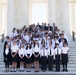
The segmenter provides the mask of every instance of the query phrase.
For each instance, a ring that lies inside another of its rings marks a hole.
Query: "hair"
[[[43,38],[41,41],[41,44],[46,44],[45,43],[45,41]],[[44,43],[43,43],[43,42],[44,42]]]
[[[24,46],[23,43],[20,44],[20,48],[21,50],[21,46],[22,44],[24,48]]]
[[[65,44],[67,47],[67,43],[63,43],[63,48]]]
[[[32,44],[28,43],[26,49],[27,51],[28,48],[28,44],[30,44],[30,47],[29,47],[31,50],[31,45]]]
[[[39,42],[36,40],[35,39],[34,48],[36,44],[36,41]],[[39,43],[37,43],[37,44],[39,48]]]

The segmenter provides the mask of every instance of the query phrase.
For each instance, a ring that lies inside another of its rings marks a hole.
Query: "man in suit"
[[[58,28],[55,24],[56,23],[53,23],[52,30],[53,33],[57,32],[55,31],[59,29]]]
[[[52,30],[52,26],[50,26],[49,22],[48,24],[48,31],[50,29],[51,32]]]

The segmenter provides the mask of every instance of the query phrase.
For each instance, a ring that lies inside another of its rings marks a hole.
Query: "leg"
[[[17,63],[17,62],[15,62],[15,71],[16,73]]]
[[[66,66],[66,71],[68,71],[67,68],[67,63],[65,64]]]
[[[37,61],[37,71],[39,71],[39,61]]]
[[[12,73],[14,70],[14,62],[12,62]]]

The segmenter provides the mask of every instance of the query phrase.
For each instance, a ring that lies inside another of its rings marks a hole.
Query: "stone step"
[[[14,73],[9,72],[5,73],[7,72],[1,72],[0,75],[46,75],[44,74],[49,75],[76,75],[75,71],[74,73],[70,72],[41,72],[37,73],[33,72],[27,73],[29,72],[15,72],[17,73],[13,72]]]

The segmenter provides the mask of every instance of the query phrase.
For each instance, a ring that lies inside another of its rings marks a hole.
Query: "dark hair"
[[[43,38],[41,41],[41,44],[46,44],[45,43],[45,41]],[[43,42],[44,42],[44,43],[43,43]]]
[[[28,43],[26,49],[27,51],[28,48],[28,44],[30,44],[30,47],[29,47],[31,50],[31,45],[32,44]]]
[[[38,40],[36,40],[35,39],[34,48],[36,44],[36,41],[38,42]],[[39,46],[39,42],[38,44],[37,42],[38,48]]]

